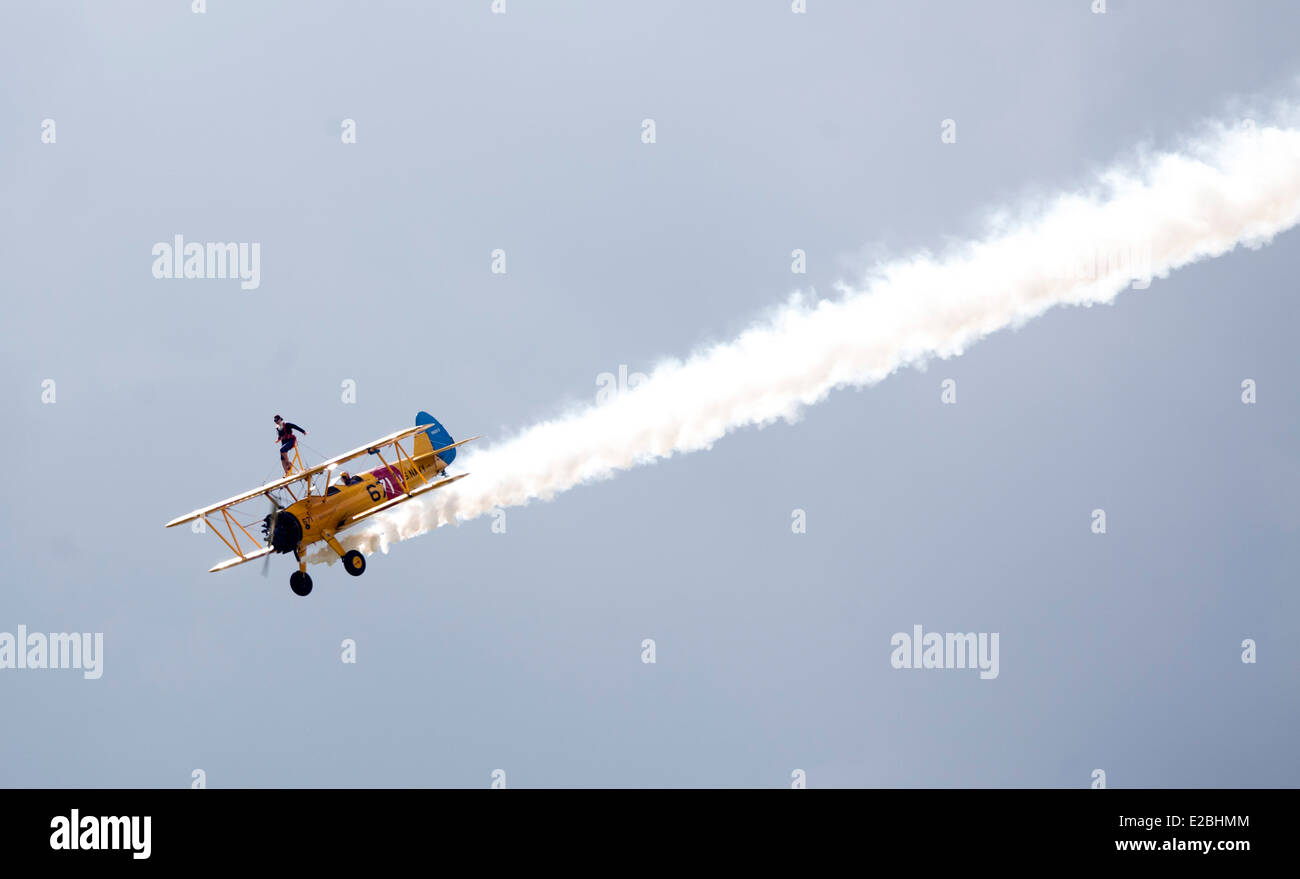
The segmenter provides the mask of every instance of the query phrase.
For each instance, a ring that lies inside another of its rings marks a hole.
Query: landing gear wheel
[[[304,597],[311,593],[313,586],[311,577],[304,572],[299,571],[293,573],[290,578],[291,589],[296,595]]]
[[[341,558],[345,569],[351,576],[359,576],[364,573],[366,566],[365,556],[356,550],[350,550]]]

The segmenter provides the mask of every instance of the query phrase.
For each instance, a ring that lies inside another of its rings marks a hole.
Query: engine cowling
[[[282,511],[277,514],[270,514],[265,517],[263,524],[263,533],[267,540],[267,544],[277,553],[287,553],[292,552],[297,548],[303,537],[303,529],[301,523],[295,515],[286,511]],[[274,519],[274,533],[269,532]]]

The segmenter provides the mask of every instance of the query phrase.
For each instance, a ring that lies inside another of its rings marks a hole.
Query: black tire
[[[296,595],[304,597],[311,593],[313,586],[311,577],[304,572],[296,571],[291,575],[290,580],[291,589]]]
[[[364,573],[366,566],[365,556],[356,550],[350,550],[341,558],[345,569],[351,576],[359,576]]]

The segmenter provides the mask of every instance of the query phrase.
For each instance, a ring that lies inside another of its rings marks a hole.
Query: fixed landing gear
[[[328,532],[321,535],[334,552],[338,554],[347,573],[352,576],[360,576],[366,570],[366,561],[364,555],[356,550],[350,550],[345,552],[343,546],[335,539],[334,534]]]
[[[306,562],[302,559],[302,555],[296,547],[293,553],[298,562],[299,570],[293,573],[290,578],[290,585],[293,592],[300,597],[305,597],[311,593],[313,586],[311,577],[306,572]]]
[[[358,550],[351,550],[342,556],[343,565],[348,574],[355,576],[359,576],[364,573],[366,566],[366,562],[364,557]]]
[[[342,547],[333,538],[333,534],[325,538],[333,549],[341,553],[341,559],[345,570],[352,576],[359,576],[365,572],[367,566],[365,556],[357,550],[342,552]],[[295,549],[295,556],[298,560],[299,570],[293,573],[290,578],[290,585],[293,592],[300,597],[305,597],[311,593],[313,586],[312,579],[306,572],[306,562],[302,557],[302,553]]]
[[[306,573],[302,571],[297,571],[292,574],[290,578],[290,585],[292,590],[296,595],[304,597],[311,593],[313,586],[311,577]]]

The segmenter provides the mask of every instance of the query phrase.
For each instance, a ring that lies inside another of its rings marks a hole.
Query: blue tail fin
[[[449,433],[435,418],[425,411],[419,411],[415,419],[415,426],[429,425],[429,429],[415,436],[414,451],[417,456],[431,452],[436,449],[443,448],[455,442]],[[458,449],[450,449],[438,455],[446,465],[450,465],[455,459]]]

